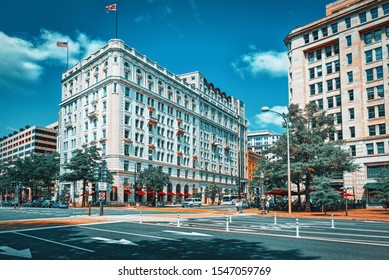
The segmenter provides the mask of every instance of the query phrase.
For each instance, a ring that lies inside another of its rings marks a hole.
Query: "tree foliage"
[[[210,199],[213,205],[215,202],[218,196],[220,201],[221,192],[221,188],[216,186],[217,185],[211,185],[205,189],[205,197],[210,198]]]
[[[35,196],[44,192],[48,196],[49,190],[52,185],[54,180],[56,180],[59,172],[59,157],[58,153],[46,153],[48,154],[34,155],[24,158],[18,158],[13,161],[5,162],[1,163],[0,171],[2,175],[0,180],[0,184],[2,191],[9,190],[12,182],[20,183],[26,188],[31,188],[32,192]]]
[[[383,168],[380,172],[377,179],[378,185],[375,191],[374,192],[376,196],[376,197],[380,202],[384,204],[385,210],[387,210],[389,206],[389,168]]]
[[[289,112],[285,117],[289,124],[291,179],[291,183],[297,185],[297,192],[303,191],[306,199],[306,210],[310,212],[310,193],[313,188],[313,181],[315,177],[324,177],[331,178],[337,174],[342,174],[346,171],[350,172],[356,169],[350,154],[341,141],[327,141],[335,132],[334,122],[332,117],[326,115],[325,111],[321,110],[314,104],[308,104],[304,110],[300,109],[295,103],[289,106]],[[257,176],[261,172],[265,172],[265,185],[269,186],[269,189],[276,188],[283,188],[287,187],[287,143],[286,132],[280,138],[267,152],[274,155],[275,160],[267,160],[256,170]]]
[[[84,150],[76,150],[74,156],[70,159],[69,163],[64,167],[69,171],[64,173],[60,176],[60,180],[70,182],[83,181],[82,194],[83,199],[82,202],[82,207],[85,207],[86,203],[86,187],[89,182],[94,182],[95,180],[94,169],[102,164],[106,166],[106,162],[100,157],[99,150],[94,146],[85,148]],[[109,180],[106,182],[112,182],[112,174],[108,172],[109,176]]]
[[[323,177],[316,177],[313,181],[313,186],[315,190],[312,194],[312,202],[318,206],[322,207],[326,215],[327,210],[331,207],[336,206],[339,202],[341,198],[340,193],[333,189],[330,184],[331,180],[327,178]]]
[[[146,169],[140,172],[138,181],[143,185],[147,187],[147,189],[156,192],[162,191],[164,186],[169,185],[167,184],[171,183],[168,174],[164,173],[159,167],[153,167],[151,166]]]

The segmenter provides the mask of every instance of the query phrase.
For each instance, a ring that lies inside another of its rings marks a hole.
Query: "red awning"
[[[144,191],[140,190],[138,190],[137,193],[139,195],[143,195],[146,193]]]
[[[170,196],[175,196],[175,194],[173,192],[169,191],[168,194]]]
[[[190,197],[191,195],[188,193],[184,193],[185,198],[186,197]]]
[[[161,195],[166,195],[166,193],[162,191],[159,191],[158,194]]]
[[[156,194],[152,191],[147,191],[147,194],[149,195],[153,195]]]
[[[180,192],[177,192],[177,195],[181,197],[185,195]]]
[[[273,195],[281,195],[285,196],[288,195],[288,191],[287,190],[277,189],[273,189],[275,190],[271,190],[264,193],[266,194]],[[299,193],[292,191],[291,190],[291,195],[296,195]]]
[[[124,189],[124,193],[128,195],[131,195],[133,193],[131,191],[125,190]]]
[[[355,195],[344,192],[340,192],[340,195],[344,197],[351,197],[352,196],[353,197]]]

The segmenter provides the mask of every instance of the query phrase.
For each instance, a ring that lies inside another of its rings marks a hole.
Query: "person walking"
[[[239,200],[236,200],[235,205],[237,213],[238,211],[239,213],[239,202],[240,204]]]
[[[267,213],[271,212],[270,211],[270,204],[268,199],[265,204],[265,208]]]

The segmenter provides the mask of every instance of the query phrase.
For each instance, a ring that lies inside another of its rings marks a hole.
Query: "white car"
[[[181,204],[183,208],[187,207],[187,206],[191,207],[196,206],[201,207],[202,205],[201,199],[199,198],[188,198],[184,200]]]

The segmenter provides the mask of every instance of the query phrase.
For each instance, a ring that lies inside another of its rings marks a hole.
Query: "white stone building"
[[[158,201],[171,202],[182,199],[196,192],[203,192],[206,186],[215,185],[225,188],[236,188],[236,177],[247,178],[245,171],[245,153],[247,124],[243,102],[227,95],[211,83],[199,72],[175,75],[118,39],[114,39],[90,56],[75,65],[62,75],[62,100],[60,104],[59,123],[59,150],[61,155],[62,173],[64,164],[69,161],[74,150],[93,145],[101,148],[103,158],[107,161],[109,170],[114,173],[114,182],[111,193],[107,195],[109,201],[118,203],[134,201],[135,192],[134,183],[139,172],[149,166],[158,166],[171,177],[172,185],[166,186],[158,196]],[[74,190],[71,182],[61,184],[77,199],[81,192],[81,182]],[[145,201],[149,198],[146,189],[138,190],[137,200]],[[242,161],[238,165],[238,158]]]
[[[354,194],[357,200],[364,199],[369,203],[374,203],[374,198],[369,194],[369,190],[374,184],[378,171],[384,166],[389,166],[389,145],[388,128],[389,116],[388,112],[389,98],[389,1],[365,0],[340,0],[326,6],[326,16],[314,22],[292,30],[285,39],[285,43],[288,47],[289,67],[289,101],[303,107],[310,102],[316,102],[318,106],[334,116],[337,133],[331,138],[344,140],[359,167],[358,171],[340,177],[339,183],[348,189],[349,194]]]

